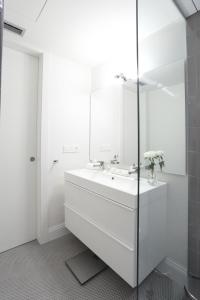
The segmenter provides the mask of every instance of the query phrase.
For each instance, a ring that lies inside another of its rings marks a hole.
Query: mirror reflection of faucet
[[[138,170],[138,166],[134,163],[129,169],[128,174],[130,175],[135,174]]]
[[[116,166],[112,166],[110,169],[110,173],[117,175],[129,177],[131,176],[132,177],[136,177],[132,175],[137,175],[138,170],[138,166],[135,163],[133,164],[129,167],[124,166],[124,169],[121,165],[120,167]]]
[[[128,174],[131,175],[137,173],[139,168],[137,164],[136,166],[135,162],[129,169],[129,170]],[[140,164],[140,168],[142,168],[143,167],[141,162]]]
[[[117,154],[116,153],[111,161],[110,160],[111,165],[115,165],[120,163],[118,157],[119,159],[119,155]]]
[[[104,161],[99,161],[93,160],[95,161],[90,161],[87,165],[87,167],[88,169],[99,170],[99,169],[104,170]]]
[[[97,161],[93,163],[94,167],[98,167],[103,169],[104,167],[104,161]]]

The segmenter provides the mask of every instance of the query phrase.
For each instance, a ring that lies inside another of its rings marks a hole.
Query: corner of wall
[[[61,223],[63,224],[56,225],[49,227],[48,232],[48,241],[50,241],[61,237],[70,233],[68,229],[66,228],[64,223]]]

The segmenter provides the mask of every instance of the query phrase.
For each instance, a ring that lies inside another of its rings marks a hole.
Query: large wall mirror
[[[102,160],[109,163],[116,155],[120,163],[119,166],[124,167],[128,167],[137,163],[138,136],[137,135],[137,91],[136,78],[129,77],[122,69],[113,68],[108,64],[94,68],[92,74],[91,110],[90,127],[90,160]],[[165,165],[164,172],[175,174],[184,175],[186,171],[186,155],[185,151],[186,147],[185,128],[185,94],[184,61],[180,60],[168,65],[156,68],[143,74],[140,79],[140,113],[142,120],[140,120],[141,131],[140,144],[140,150],[141,162],[145,151],[153,150],[160,150],[164,151],[165,159]]]

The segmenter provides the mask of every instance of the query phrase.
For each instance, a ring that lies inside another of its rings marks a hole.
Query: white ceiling
[[[25,35],[21,37],[14,36],[12,33],[4,32],[5,39],[12,39],[28,43],[45,50],[91,66],[99,64],[113,57],[132,55],[135,60],[134,56],[136,49],[136,15],[135,0],[47,0],[5,0],[5,19],[26,29]],[[139,0],[139,37],[142,39],[154,32],[180,19],[180,14],[174,5],[172,0],[153,0],[149,1],[145,0]]]
[[[45,0],[36,0],[32,1],[28,0],[5,0],[5,7],[6,13],[12,14],[19,15],[30,20],[35,21],[40,12],[40,11],[45,3]]]

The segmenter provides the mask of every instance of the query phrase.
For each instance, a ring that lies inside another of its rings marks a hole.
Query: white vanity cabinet
[[[89,248],[95,253],[109,266],[127,282],[134,288],[137,282],[136,272],[137,264],[137,181],[133,178],[125,178],[118,176],[114,176],[108,173],[100,171],[87,170],[83,169],[69,172],[65,172],[65,226]],[[144,279],[156,266],[165,256],[164,250],[165,236],[166,190],[166,184],[160,183],[154,189],[144,180],[144,192],[140,194],[141,206],[140,215],[146,220],[140,224],[141,230],[140,236],[141,252],[140,260],[142,260],[142,255],[145,255],[145,261],[146,265],[141,264],[143,270],[140,277],[140,281]],[[161,214],[158,219],[157,214]],[[153,257],[151,255],[153,249]]]

